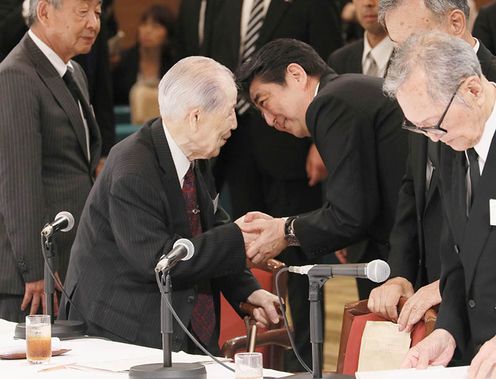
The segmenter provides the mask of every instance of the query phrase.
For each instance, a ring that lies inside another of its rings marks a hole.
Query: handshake
[[[261,212],[250,212],[235,221],[239,228],[241,229],[245,245],[246,255],[249,260],[256,264],[263,262],[278,255],[288,246],[288,242],[285,237],[285,226],[286,218],[276,218]]]

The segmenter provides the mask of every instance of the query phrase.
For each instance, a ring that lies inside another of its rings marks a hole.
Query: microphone
[[[66,232],[70,231],[74,226],[75,223],[73,215],[67,211],[61,211],[55,216],[55,220],[47,225],[43,228],[41,233],[45,236],[50,236],[57,231]]]
[[[300,266],[289,266],[289,272],[316,277],[321,277],[348,276],[358,278],[365,278],[377,283],[381,283],[388,279],[390,272],[390,267],[385,261],[377,259],[368,263],[344,264],[323,264]]]
[[[155,268],[155,272],[161,272],[172,269],[180,260],[185,261],[190,259],[194,254],[194,247],[193,243],[189,240],[184,238],[180,238],[174,243],[173,248],[168,254],[164,254],[160,259]]]

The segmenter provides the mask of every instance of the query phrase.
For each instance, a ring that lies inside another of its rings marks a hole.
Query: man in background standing
[[[89,101],[86,79],[80,66],[70,59],[76,55],[89,52],[100,29],[100,1],[56,0],[31,0],[29,11],[29,31],[0,65],[0,268],[0,317],[13,321],[23,321],[25,313],[37,313],[40,305],[44,305],[43,262],[40,245],[40,232],[44,224],[52,220],[60,210],[72,212],[77,223],[94,179],[95,169],[100,158],[101,138]],[[69,258],[70,250],[77,227],[57,237],[58,272],[63,281]]]

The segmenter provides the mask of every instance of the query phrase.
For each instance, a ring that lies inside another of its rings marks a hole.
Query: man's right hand
[[[30,314],[37,314],[40,304],[42,305],[43,313],[46,313],[46,306],[44,288],[44,279],[32,282],[25,282],[25,291],[23,300],[21,306],[21,310],[24,311],[26,310],[29,304],[31,303]]]
[[[368,307],[371,312],[379,314],[383,317],[391,320],[397,323],[398,317],[397,307],[401,296],[408,298],[411,297],[414,293],[413,287],[409,281],[402,277],[397,277],[389,280],[380,286],[372,290],[368,302]]]
[[[410,349],[401,367],[402,368],[415,368],[422,369],[427,368],[428,365],[439,365],[446,366],[450,361],[454,353],[456,346],[455,338],[447,331],[443,329],[435,329],[432,333]]]
[[[44,279],[32,282],[25,282],[25,291],[23,300],[21,306],[21,310],[24,311],[26,310],[29,304],[31,304],[29,314],[37,314],[41,303],[43,314],[46,314],[46,302],[44,288]],[[54,310],[54,316],[58,315],[59,306],[58,301],[57,291],[61,292],[61,288],[60,285],[61,281],[58,273],[56,271],[55,275],[58,279],[55,283],[55,288],[53,304]]]

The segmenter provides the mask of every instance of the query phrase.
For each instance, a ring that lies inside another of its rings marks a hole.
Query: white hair
[[[25,17],[28,27],[31,27],[37,20],[37,9],[39,2],[39,0],[25,0],[23,4],[23,16]],[[49,4],[55,7],[55,8],[59,8],[61,6],[62,0],[46,0],[48,4]],[[26,14],[24,11],[27,9],[27,10]]]
[[[430,10],[433,14],[439,18],[446,15],[450,12],[457,9],[463,12],[468,21],[470,14],[470,8],[467,0],[424,0],[425,7]],[[410,0],[380,0],[379,3],[378,14],[378,18],[379,22],[382,26],[386,27],[385,22],[385,17],[387,13],[395,9]]]
[[[433,31],[425,33],[413,34],[396,51],[385,79],[383,89],[388,96],[395,98],[399,89],[408,79],[412,73],[421,70],[427,78],[427,91],[431,99],[436,102],[447,102],[462,82],[468,77],[476,75],[482,77],[481,66],[473,49],[466,41],[441,32]]]
[[[184,118],[190,110],[197,107],[207,112],[209,112],[219,109],[226,104],[227,96],[230,91],[237,91],[233,73],[227,68],[221,64],[210,58],[197,56],[191,56],[181,60],[168,70],[160,82],[158,98],[161,117],[167,120],[178,120]]]

